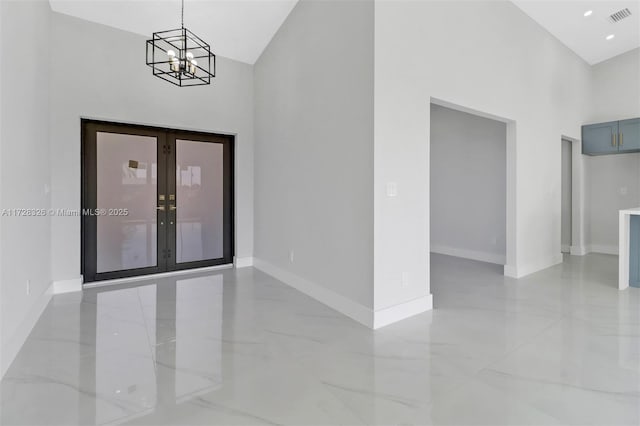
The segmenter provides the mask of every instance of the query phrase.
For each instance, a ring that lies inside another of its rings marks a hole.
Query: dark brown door
[[[232,136],[83,120],[82,125],[82,270],[85,282],[127,277],[177,270],[233,263],[233,140]]]

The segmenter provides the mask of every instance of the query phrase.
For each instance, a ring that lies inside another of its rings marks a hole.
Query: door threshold
[[[83,283],[82,288],[84,289],[125,284],[136,282],[151,280],[159,278],[165,278],[177,276],[217,271],[219,270],[230,269],[234,267],[233,263],[228,264],[181,270],[144,275],[132,277],[121,278],[108,280],[96,281],[88,283]]]

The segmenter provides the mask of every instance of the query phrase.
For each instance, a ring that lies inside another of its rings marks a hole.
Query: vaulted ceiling
[[[185,26],[210,44],[215,54],[250,64],[255,62],[297,2],[297,0],[185,0]],[[181,0],[49,0],[54,11],[98,23],[150,37],[153,32],[176,28],[180,28]]]
[[[592,65],[640,46],[640,0],[623,1],[615,0],[513,0],[514,4],[587,62]],[[185,0],[185,26],[210,43],[215,54],[251,64],[255,62],[295,5],[298,0]],[[54,11],[147,36],[156,31],[180,27],[181,0],[49,0]],[[625,8],[631,12],[630,16],[615,23],[610,20],[610,15]],[[613,33],[613,38],[607,39]]]
[[[640,46],[640,1],[594,0],[514,0],[514,4],[587,62],[592,65],[603,61]],[[632,14],[616,22],[610,19],[611,15],[626,8]]]

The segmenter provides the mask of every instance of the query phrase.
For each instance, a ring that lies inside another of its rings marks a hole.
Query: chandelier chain
[[[184,28],[184,0],[182,0],[181,13],[181,27]]]

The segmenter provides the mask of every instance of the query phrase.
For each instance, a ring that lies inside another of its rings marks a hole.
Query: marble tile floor
[[[1,425],[26,424],[249,425],[274,424],[299,425],[391,425],[430,424],[462,425],[547,424],[640,425],[640,290],[617,291],[617,257],[593,254],[582,257],[566,257],[564,263],[516,281],[502,276],[499,266],[432,254],[432,289],[436,309],[373,332],[253,268],[143,282],[133,286],[110,287],[54,297],[1,383],[0,416]]]

